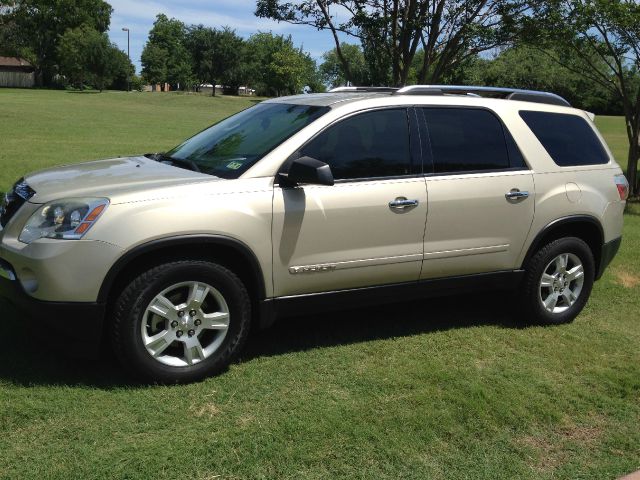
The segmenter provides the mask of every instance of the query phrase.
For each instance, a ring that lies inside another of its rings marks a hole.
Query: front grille
[[[10,220],[25,202],[34,196],[36,192],[28,185],[24,179],[20,179],[9,192],[5,193],[4,197],[0,206],[0,226],[5,227]]]

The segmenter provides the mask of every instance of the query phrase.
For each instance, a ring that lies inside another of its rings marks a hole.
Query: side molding
[[[130,263],[143,255],[168,247],[192,246],[205,244],[213,246],[218,245],[232,248],[238,253],[252,266],[259,295],[258,301],[264,299],[266,295],[263,272],[259,262],[252,250],[244,243],[234,238],[218,235],[196,234],[171,237],[159,239],[142,244],[128,251],[116,261],[107,274],[100,289],[97,302],[107,302],[110,291],[117,277]]]

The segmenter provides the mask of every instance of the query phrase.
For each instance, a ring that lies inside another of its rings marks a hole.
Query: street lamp
[[[122,31],[127,31],[127,54],[129,61],[130,62],[131,62],[130,57],[130,32],[129,28],[123,26]],[[127,91],[130,91],[130,71],[128,67],[127,70]]]

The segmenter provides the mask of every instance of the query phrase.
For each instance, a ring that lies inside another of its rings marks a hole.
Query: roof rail
[[[400,89],[392,87],[368,86],[353,86],[351,87],[339,87],[329,90],[329,93],[352,92],[395,92]]]
[[[506,99],[530,102],[549,104],[561,106],[571,106],[569,102],[561,96],[548,92],[510,88],[477,86],[426,85],[412,85],[395,90],[393,94],[402,95],[433,95],[454,94],[480,96],[495,96]]]

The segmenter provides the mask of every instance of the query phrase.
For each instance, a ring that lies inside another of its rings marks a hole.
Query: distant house
[[[21,58],[0,56],[0,87],[33,87],[35,84],[35,68],[27,61]]]

